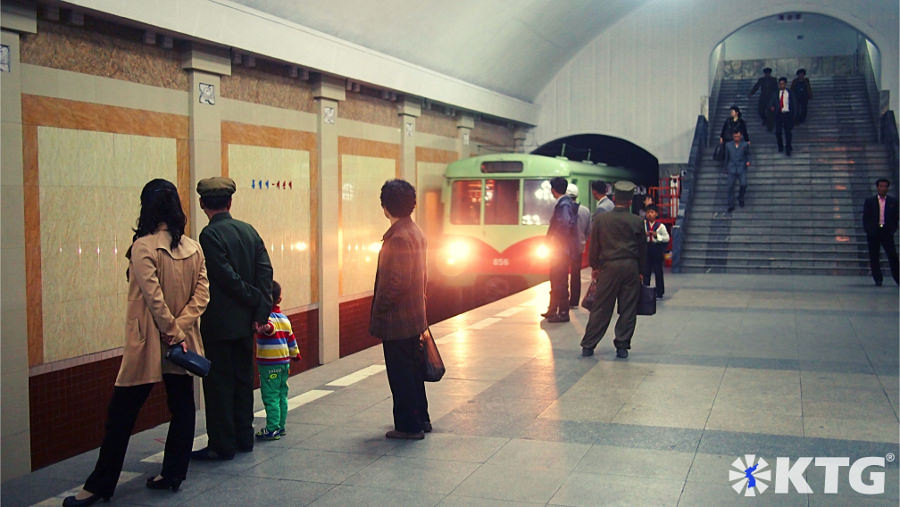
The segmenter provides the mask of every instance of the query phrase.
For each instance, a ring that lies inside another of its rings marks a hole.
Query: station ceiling
[[[384,0],[377,2],[366,0],[232,0],[236,3],[380,52],[437,72],[514,97],[531,102],[563,65],[590,41],[647,0]]]

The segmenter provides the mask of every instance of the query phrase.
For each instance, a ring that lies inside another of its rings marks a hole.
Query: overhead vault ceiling
[[[583,47],[600,33],[647,0],[383,0],[379,2],[364,0],[233,0],[234,2],[479,86],[531,102],[561,67]]]

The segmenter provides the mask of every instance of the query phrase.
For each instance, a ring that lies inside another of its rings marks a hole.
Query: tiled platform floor
[[[424,441],[398,442],[382,438],[391,421],[391,402],[379,346],[291,378],[291,393],[301,405],[289,412],[287,438],[258,444],[253,452],[224,463],[194,463],[180,493],[149,491],[143,487],[144,478],[159,471],[153,456],[162,450],[166,425],[133,436],[123,479],[113,499],[114,505],[276,505],[658,505],[898,505],[898,463],[885,465],[885,494],[864,497],[849,488],[847,466],[840,469],[837,494],[824,494],[825,468],[810,466],[804,475],[814,494],[776,494],[772,488],[756,498],[745,498],[731,490],[728,473],[734,460],[748,453],[763,456],[773,469],[777,457],[849,457],[898,455],[898,291],[895,286],[875,288],[867,278],[721,275],[668,275],[668,293],[656,316],[639,318],[631,358],[616,360],[609,335],[591,358],[580,358],[579,342],[588,313],[577,309],[570,324],[543,324],[538,314],[547,307],[546,284],[433,326],[449,372],[441,382],[427,385],[434,430]],[[97,457],[94,450],[2,485],[2,505],[60,504],[59,495],[82,484]],[[204,417],[199,413],[198,434],[203,433]]]

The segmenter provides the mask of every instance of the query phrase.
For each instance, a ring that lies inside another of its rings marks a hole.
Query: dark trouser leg
[[[234,395],[235,388],[233,380],[233,349],[231,341],[218,341],[212,342],[204,341],[205,356],[212,362],[209,374],[203,380],[205,408],[210,449],[223,456],[233,456],[236,451],[236,445],[234,421]]]
[[[793,119],[791,116],[791,112],[783,115],[784,132],[785,142],[785,150],[789,155],[792,150],[792,137]]]
[[[631,340],[635,329],[637,317],[637,309],[640,293],[640,283],[637,262],[635,261],[634,266],[629,268],[622,268],[621,279],[618,292],[618,300],[619,316],[615,328],[615,336],[614,344],[617,349],[623,348],[630,349]]]
[[[556,255],[551,262],[550,271],[550,282],[551,286],[550,301],[550,306],[551,312],[568,313],[569,296],[568,289],[569,260],[567,255]]]
[[[192,448],[195,426],[195,409],[193,393],[193,379],[190,375],[164,374],[163,378],[166,388],[168,408],[171,415],[165,446],[165,450],[161,475],[166,478],[184,480],[187,472]]]
[[[616,267],[606,266],[599,271],[598,284],[600,288],[600,294],[594,306],[590,311],[589,319],[586,325],[585,332],[580,346],[584,348],[594,349],[601,340],[609,326],[616,299],[617,286],[617,282],[614,271]]]
[[[729,210],[733,209],[735,205],[734,200],[734,190],[733,188],[738,175],[728,168],[726,187],[727,199],[727,207]]]
[[[798,123],[803,123],[806,119],[808,111],[808,98],[798,96],[799,112]]]
[[[782,135],[784,128],[784,117],[786,116],[780,113],[776,113],[775,122],[775,135],[777,143],[778,148],[779,152],[784,150],[784,145]]]
[[[646,271],[648,274],[644,274],[644,285],[649,285],[649,272],[652,271],[655,277],[655,292],[658,297],[663,296],[665,291],[663,273],[663,264],[664,244],[648,245],[648,259]]]
[[[238,450],[247,452],[252,450],[254,444],[253,411],[254,365],[255,360],[253,352],[253,340],[252,335],[235,341],[233,357],[234,365],[234,419],[235,439]]]
[[[419,350],[419,336],[405,339],[383,341],[383,349],[386,369],[393,400],[394,427],[398,432],[417,433],[423,431],[423,425],[425,414],[421,414],[422,407],[427,407],[424,388],[422,359]]]
[[[880,266],[880,236],[878,232],[874,234],[867,234],[867,244],[871,271],[874,282],[881,282],[883,278]]]
[[[570,278],[569,305],[571,307],[577,307],[579,303],[579,299],[581,294],[581,267],[582,259],[580,255],[577,259],[571,259],[569,276]]]
[[[652,248],[652,244],[648,244],[647,253],[647,261],[644,266],[644,269],[642,273],[642,284],[645,286],[650,286],[650,280],[653,268],[652,265],[653,254],[651,250]]]
[[[105,497],[109,497],[113,495],[121,472],[130,436],[140,409],[151,391],[153,384],[145,384],[137,386],[121,387],[115,387],[112,398],[109,405],[104,437],[95,468],[85,483],[84,489],[92,493]]]
[[[898,267],[898,254],[894,244],[893,235],[882,229],[879,233],[880,244],[883,247],[888,258],[892,276],[895,282],[898,282]]]

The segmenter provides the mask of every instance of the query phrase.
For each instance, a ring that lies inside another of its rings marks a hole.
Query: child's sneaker
[[[285,436],[286,434],[286,429],[287,428],[283,427],[279,429],[278,428],[277,432],[279,436]]]
[[[281,435],[278,430],[274,430],[270,431],[266,428],[262,428],[254,434],[258,440],[272,441],[281,439]]]

